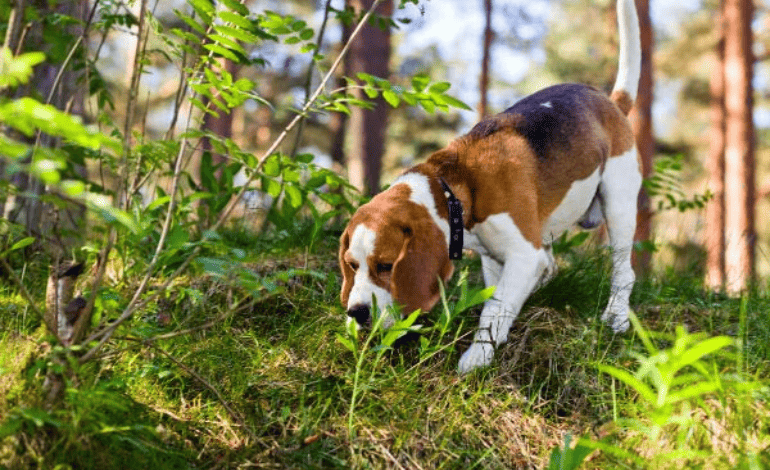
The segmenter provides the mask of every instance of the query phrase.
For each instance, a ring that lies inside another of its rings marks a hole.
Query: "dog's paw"
[[[458,372],[461,374],[465,374],[477,368],[490,365],[494,355],[494,348],[492,344],[487,342],[481,343],[474,342],[466,352],[462,356],[458,364]]]
[[[630,323],[628,316],[629,311],[628,307],[621,309],[612,308],[608,306],[602,315],[601,320],[610,325],[610,326],[615,333],[622,333],[628,330]]]

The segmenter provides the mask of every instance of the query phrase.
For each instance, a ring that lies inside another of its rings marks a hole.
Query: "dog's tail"
[[[612,93],[611,98],[625,114],[629,113],[637,97],[638,86],[641,70],[641,54],[640,31],[636,6],[634,0],[617,0],[617,11],[619,35],[619,66],[618,73]]]

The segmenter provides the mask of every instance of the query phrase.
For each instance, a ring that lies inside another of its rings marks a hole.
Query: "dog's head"
[[[446,281],[451,277],[453,270],[444,235],[433,220],[425,207],[409,200],[410,187],[398,184],[378,195],[354,214],[340,239],[339,261],[343,279],[341,294],[341,304],[347,309],[348,321],[355,320],[358,325],[366,325],[372,322],[372,297],[385,316],[382,326],[389,327],[396,321],[388,311],[387,307],[394,304],[400,306],[403,314],[410,314],[418,308],[428,312],[439,299],[439,279]]]

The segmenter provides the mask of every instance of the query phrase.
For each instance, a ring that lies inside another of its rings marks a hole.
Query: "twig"
[[[137,37],[137,44],[133,59],[133,67],[129,85],[123,134],[123,159],[121,166],[119,183],[122,194],[118,195],[118,207],[123,210],[127,209],[129,205],[130,191],[128,183],[128,159],[131,152],[131,130],[136,107],[136,101],[139,84],[141,77],[142,62],[141,58],[144,53],[144,45],[147,41],[143,38],[145,28],[147,4],[148,0],[141,0],[139,15]]]
[[[45,104],[50,104],[53,99],[54,94],[60,83],[65,71],[76,51],[82,42],[83,40],[83,34],[77,38],[77,39],[64,61],[60,67],[47,97]]]

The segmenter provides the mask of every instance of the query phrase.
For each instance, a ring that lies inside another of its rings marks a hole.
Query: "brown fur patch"
[[[634,105],[634,102],[626,90],[619,90],[617,91],[613,91],[610,96],[610,100],[616,104],[623,114],[627,116],[630,112]]]

